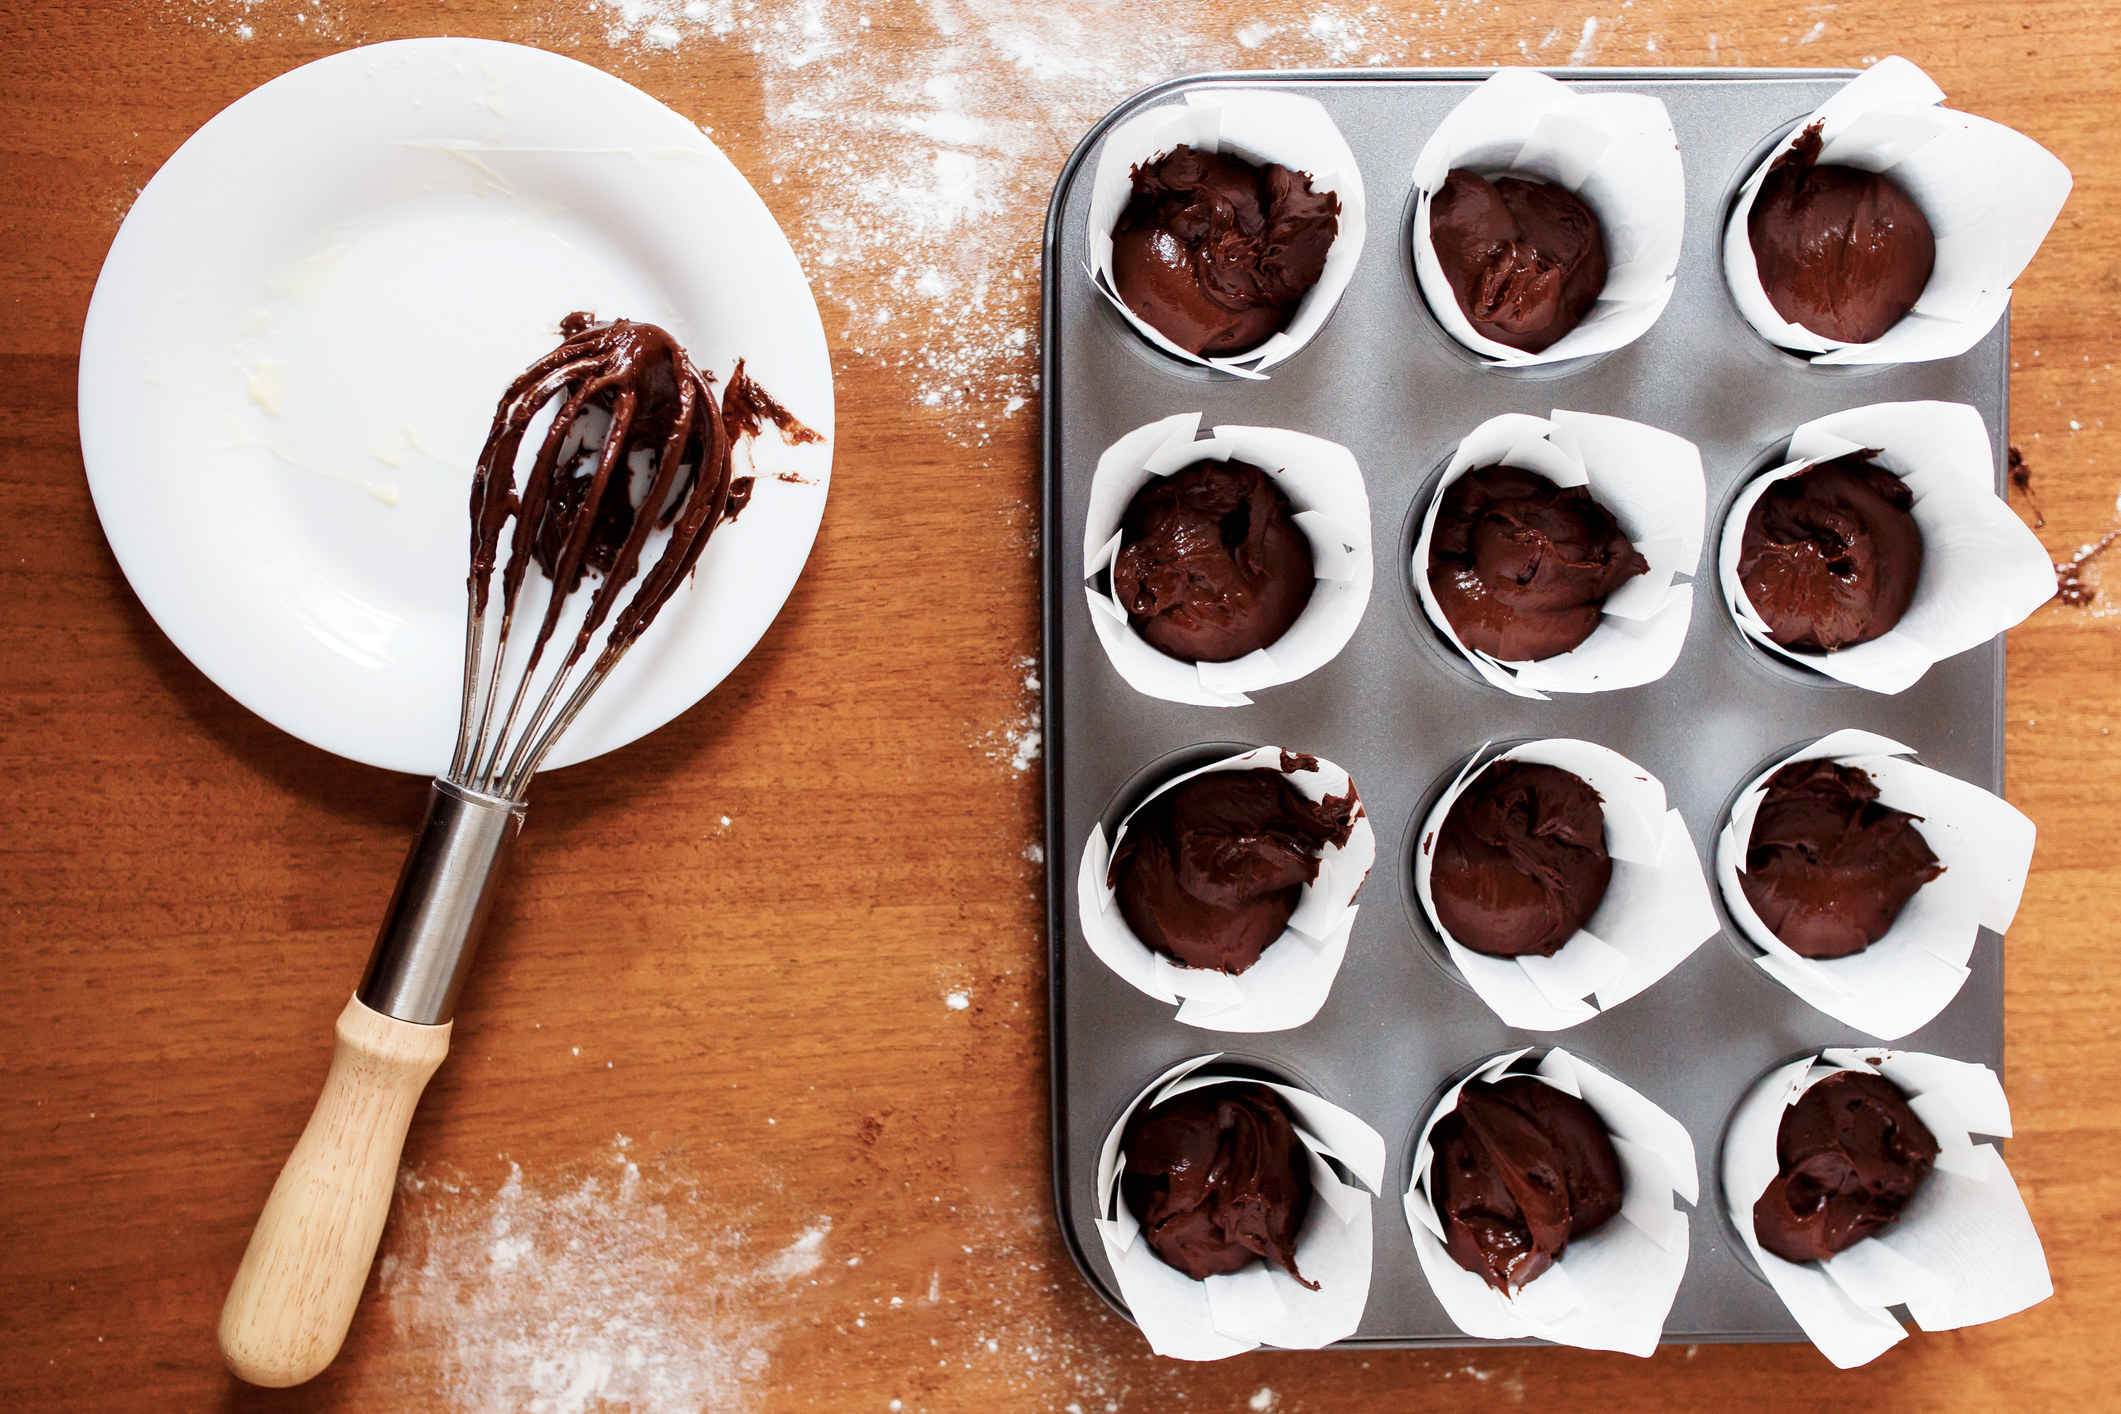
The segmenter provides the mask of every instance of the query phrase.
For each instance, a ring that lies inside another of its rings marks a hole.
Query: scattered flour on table
[[[528,1179],[514,1162],[497,1191],[412,1170],[401,1172],[395,1222],[379,1272],[380,1291],[400,1339],[432,1354],[419,1362],[421,1388],[472,1414],[577,1414],[612,1408],[668,1414],[749,1407],[769,1366],[776,1330],[788,1311],[792,1287],[820,1267],[831,1223],[820,1218],[786,1246],[759,1250],[739,1224],[681,1176],[642,1167],[621,1135],[600,1162],[542,1181]]]

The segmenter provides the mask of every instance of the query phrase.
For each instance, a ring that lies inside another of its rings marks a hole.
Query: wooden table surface
[[[2032,880],[2007,949],[2010,1162],[2048,1249],[2056,1297],[1997,1326],[1912,1338],[1864,1370],[1837,1375],[1805,1345],[1665,1348],[1651,1361],[1553,1348],[1256,1355],[1200,1367],[1157,1361],[1070,1269],[1049,1205],[1036,697],[1036,255],[1045,195],[1074,139],[1107,107],[1153,78],[1216,67],[1453,63],[1855,65],[1894,52],[1925,65],[1958,105],[2028,132],[2071,165],[2077,189],[2015,298],[2012,420],[2057,557],[2115,525],[2116,110],[2121,56],[2112,6],[1948,1],[1409,5],[914,3],[780,0],[334,3],[330,0],[16,0],[0,9],[0,480],[7,552],[0,560],[0,1405],[10,1409],[796,1410],[1371,1410],[1489,1406],[1970,1409],[2095,1407],[2121,1386],[2121,1057],[2110,901],[2121,876],[2108,802],[2121,778],[2110,601],[2045,608],[2010,636],[2008,794],[2042,830]],[[237,707],[177,653],[134,599],[103,541],[83,477],[73,398],[79,330],[101,259],[133,196],[189,133],[247,90],[301,63],[361,42],[442,32],[520,40],[604,66],[706,126],[762,191],[815,279],[837,369],[840,423],[830,507],[805,577],[757,652],[711,697],[633,748],[539,781],[515,876],[406,1149],[399,1201],[344,1355],[308,1388],[257,1392],[223,1374],[212,1327],[252,1221],[302,1122],[427,788],[308,748]]]

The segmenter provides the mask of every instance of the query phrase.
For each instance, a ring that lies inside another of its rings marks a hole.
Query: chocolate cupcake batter
[[[1302,887],[1316,879],[1321,849],[1346,844],[1361,807],[1352,786],[1346,796],[1311,802],[1278,771],[1252,769],[1208,772],[1160,794],[1133,815],[1112,857],[1107,876],[1127,925],[1146,945],[1184,965],[1241,975],[1280,936],[1300,899]],[[1317,758],[1284,752],[1281,771],[1316,770]]]
[[[1877,786],[1868,773],[1824,758],[1794,762],[1773,773],[1756,815],[1740,880],[1746,900],[1778,939],[1803,957],[1827,960],[1859,953],[1885,935],[1916,890],[1945,871],[1915,825],[1917,816],[1882,805]]]
[[[1778,645],[1802,652],[1827,652],[1878,639],[1898,624],[1914,596],[1923,563],[1923,536],[1912,514],[1913,494],[1900,478],[1872,461],[1874,450],[1825,461],[1772,484],[1753,506],[1744,527],[1737,570],[1742,590]]]
[[[1308,605],[1316,583],[1310,540],[1294,522],[1291,503],[1265,471],[1244,462],[1200,461],[1168,477],[1152,479],[1131,501],[1122,520],[1122,545],[1112,569],[1114,589],[1132,624],[1153,647],[1186,662],[1224,662],[1241,658],[1280,639]]]
[[[1587,206],[1567,189],[1542,181],[1506,175],[1492,182],[1467,169],[1453,169],[1431,199],[1430,238],[1443,272],[1466,319],[1482,336],[1525,352],[1540,353],[1576,327],[1597,300],[1608,279],[1608,259],[1599,221]]]
[[[1842,165],[1819,165],[1822,123],[1813,123],[1771,166],[1748,215],[1748,236],[1763,289],[1778,316],[1821,337],[1847,343],[1871,343],[1896,325],[1920,299],[1934,268],[1935,242],[1931,224],[1909,194],[1885,175]]]
[[[1577,775],[1547,764],[1503,760],[1483,770],[1453,804],[1435,838],[1430,888],[1437,914],[1452,937],[1471,950],[1494,957],[1552,956],[1592,917],[1608,888],[1613,868],[1603,841],[1604,819],[1600,795]]]
[[[1617,1155],[1603,1122],[1589,1104],[1533,1076],[1513,1075],[1492,1083],[1473,1082],[1462,1089],[1456,1108],[1433,1127],[1430,1190],[1445,1231],[1445,1248],[1454,1261],[1500,1292],[1512,1293],[1545,1272],[1564,1252],[1569,1241],[1595,1230],[1621,1210],[1625,1187]]]
[[[1319,1285],[1302,1277],[1294,1260],[1297,1242],[1313,1193],[1308,1155],[1280,1098],[1263,1084],[1232,1082],[1190,1091],[1132,1115],[1122,1135],[1121,1194],[1158,1258],[1196,1280],[1237,1272],[1260,1258],[1272,1263],[1313,1291]]]
[[[1238,354],[1257,346],[1287,326],[1305,292],[1318,283],[1338,227],[1339,201],[1333,192],[1314,192],[1308,175],[1273,163],[1258,167],[1232,155],[1202,152],[1181,144],[1169,153],[1133,169],[1133,193],[1114,230],[1113,275],[1120,298],[1136,315],[1183,349],[1208,357]]]
[[[1896,1086],[1880,1074],[1842,1070],[1815,1083],[1782,1115],[1777,1137],[1778,1173],[1753,1208],[1754,1233],[1762,1248],[1794,1264],[1827,1259],[1896,1221],[1930,1174],[1940,1146]]]
[[[1613,516],[1582,487],[1561,488],[1536,473],[1505,465],[1469,470],[1444,491],[1431,538],[1429,583],[1447,620],[1465,646],[1511,662],[1549,658],[1577,648],[1596,628],[1605,600],[1629,578],[1647,572],[1648,564],[1623,534]]]

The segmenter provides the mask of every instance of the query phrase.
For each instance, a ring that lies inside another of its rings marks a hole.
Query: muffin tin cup
[[[1423,1119],[1414,1145],[1411,1176],[1401,1207],[1428,1284],[1452,1321],[1467,1335],[1490,1340],[1537,1338],[1566,1346],[1652,1355],[1688,1263],[1690,1219],[1674,1202],[1699,1203],[1699,1184],[1695,1146],[1681,1122],[1629,1086],[1559,1047],[1548,1050],[1535,1067],[1519,1066],[1530,1047],[1495,1056],[1445,1091]],[[1449,1256],[1430,1184],[1432,1129],[1454,1110],[1465,1084],[1498,1080],[1515,1068],[1588,1103],[1612,1136],[1624,1180],[1623,1209],[1595,1231],[1573,1239],[1552,1267],[1511,1295],[1501,1294]]]
[[[1826,1015],[1879,1039],[1895,1040],[1927,1024],[1955,998],[1969,976],[1968,964],[1982,927],[2002,935],[2015,916],[2031,861],[2036,834],[2032,820],[1991,792],[1905,759],[1914,749],[1869,732],[1843,729],[1777,761],[1742,790],[1719,834],[1715,868],[1725,908],[1742,933],[1761,952],[1756,962],[1768,975]],[[1745,897],[1740,877],[1768,779],[1786,764],[1824,758],[1865,771],[1877,783],[1880,804],[1917,816],[1917,829],[1946,869],[1943,874],[1918,888],[1885,935],[1862,952],[1836,959],[1807,959],[1780,942]]]
[[[1297,909],[1282,933],[1251,967],[1236,975],[1178,964],[1141,941],[1126,922],[1107,878],[1112,855],[1118,848],[1134,815],[1155,798],[1195,777],[1219,771],[1270,769],[1279,771],[1294,789],[1313,802],[1356,791],[1346,771],[1320,758],[1314,770],[1283,770],[1283,748],[1267,745],[1179,774],[1150,792],[1115,831],[1108,847],[1102,824],[1094,827],[1084,846],[1075,882],[1084,938],[1093,954],[1138,991],[1165,1004],[1178,1005],[1177,1022],[1213,1031],[1248,1034],[1284,1030],[1308,1023],[1324,1004],[1344,960],[1356,912],[1353,901],[1375,863],[1375,832],[1360,805],[1346,845],[1323,847],[1316,879],[1304,886]]]
[[[1761,1077],[1734,1109],[1725,1133],[1719,1181],[1731,1224],[1758,1269],[1820,1352],[1840,1369],[1865,1365],[1907,1335],[1889,1308],[1904,1307],[1924,1330],[1948,1330],[1993,1321],[2030,1307],[2053,1294],[2043,1250],[2019,1191],[1995,1145],[1975,1142],[1973,1135],[2009,1137],[2011,1114],[1998,1076],[1988,1067],[1919,1052],[1869,1048],[1829,1048],[1780,1066]],[[1878,1072],[1897,1086],[1941,1146],[1934,1169],[1895,1223],[1822,1262],[1794,1264],[1763,1250],[1754,1234],[1753,1207],[1779,1173],[1776,1144],[1783,1115],[1813,1083],[1848,1070]]]
[[[1936,662],[1985,643],[2022,621],[2054,595],[2054,571],[2044,546],[1997,492],[1990,431],[1979,410],[1959,402],[1909,402],[1863,406],[1807,422],[1792,434],[1785,464],[1749,482],[1733,502],[1721,527],[1717,571],[1722,598],[1742,634],[1763,650],[1844,683],[1887,694],[1902,692],[1919,680]],[[1876,451],[1875,462],[1905,481],[1914,496],[1912,514],[1923,538],[1923,560],[1913,598],[1898,624],[1877,639],[1826,653],[1800,652],[1773,643],[1767,624],[1745,593],[1738,571],[1747,519],[1770,485],[1822,461],[1862,451]]]
[[[1705,524],[1706,492],[1700,452],[1691,441],[1621,418],[1556,409],[1548,420],[1512,412],[1485,421],[1459,443],[1428,501],[1410,565],[1416,595],[1429,621],[1487,683],[1518,696],[1544,701],[1549,693],[1595,693],[1640,686],[1665,676],[1680,655],[1692,617],[1693,587],[1674,578],[1699,572]],[[1433,536],[1444,493],[1469,470],[1499,464],[1531,471],[1564,488],[1585,485],[1650,566],[1607,598],[1598,625],[1584,642],[1569,652],[1538,661],[1505,661],[1465,645],[1443,611],[1428,578]]]
[[[1457,971],[1503,1023],[1520,1030],[1556,1032],[1591,1020],[1654,985],[1721,929],[1703,870],[1680,812],[1668,807],[1664,786],[1644,768],[1607,748],[1586,741],[1546,738],[1490,754],[1483,747],[1433,806],[1416,837],[1413,860],[1416,896]],[[1498,958],[1467,949],[1445,927],[1435,908],[1431,881],[1436,841],[1457,799],[1487,770],[1505,760],[1556,766],[1586,781],[1602,799],[1605,843],[1614,868],[1606,896],[1586,924],[1551,957]]]
[[[1684,179],[1678,143],[1664,103],[1640,94],[1603,91],[1582,94],[1537,69],[1504,68],[1472,90],[1427,139],[1414,168],[1415,211],[1409,232],[1419,289],[1437,321],[1455,341],[1501,368],[1520,369],[1590,358],[1630,344],[1653,325],[1672,299],[1685,219]],[[1599,298],[1576,327],[1540,353],[1529,353],[1479,334],[1463,312],[1441,266],[1430,235],[1431,200],[1452,169],[1463,167],[1489,178],[1511,175],[1553,182],[1579,197],[1598,219],[1607,248],[1609,275]]]
[[[2035,254],[2071,190],[2069,169],[2039,144],[1994,121],[1942,108],[1944,93],[1920,68],[1894,55],[1875,65],[1793,126],[1743,183],[1725,224],[1721,250],[1726,280],[1742,315],[1764,339],[1823,365],[1911,362],[1956,357],[1972,347],[2003,317],[2013,283]],[[1815,122],[1823,122],[1821,162],[1888,174],[1912,196],[1930,222],[1937,240],[1932,277],[1909,315],[1875,341],[1857,344],[1835,341],[1781,318],[1761,285],[1746,223],[1770,167]]]
[[[1166,1070],[1128,1105],[1105,1137],[1097,1167],[1097,1231],[1131,1315],[1158,1355],[1200,1361],[1228,1358],[1265,1344],[1290,1349],[1317,1349],[1352,1334],[1360,1323],[1372,1283],[1372,1196],[1383,1192],[1386,1149],[1382,1136],[1356,1116],[1305,1089],[1215,1064],[1222,1057],[1213,1053],[1184,1061]],[[1309,1156],[1313,1199],[1297,1240],[1295,1264],[1314,1291],[1264,1260],[1231,1275],[1195,1280],[1163,1262],[1151,1249],[1120,1192],[1123,1129],[1136,1111],[1188,1092],[1233,1080],[1266,1084],[1286,1104]]]
[[[1361,174],[1345,139],[1322,104],[1304,96],[1261,88],[1191,88],[1181,102],[1139,112],[1110,132],[1093,179],[1087,238],[1088,269],[1093,283],[1142,339],[1176,360],[1244,378],[1264,380],[1269,369],[1298,353],[1326,324],[1360,260],[1366,229],[1366,200]],[[1118,293],[1112,260],[1114,228],[1131,200],[1133,168],[1164,156],[1182,143],[1204,152],[1226,152],[1258,166],[1273,162],[1309,176],[1314,191],[1332,191],[1340,201],[1339,225],[1319,280],[1299,301],[1287,327],[1254,348],[1232,355],[1204,357],[1179,346],[1129,309]]]
[[[1083,539],[1083,578],[1096,634],[1114,668],[1139,692],[1170,701],[1205,706],[1249,705],[1248,693],[1300,679],[1330,661],[1353,636],[1367,608],[1373,584],[1369,498],[1361,470],[1347,448],[1321,438],[1271,427],[1217,426],[1208,438],[1198,438],[1200,413],[1174,415],[1125,434],[1101,455],[1092,483]],[[1317,581],[1310,601],[1288,630],[1271,645],[1229,663],[1191,663],[1156,649],[1132,626],[1110,583],[1110,571],[1122,544],[1122,522],[1131,500],[1150,482],[1203,460],[1246,462],[1261,467],[1288,499],[1311,548]]]

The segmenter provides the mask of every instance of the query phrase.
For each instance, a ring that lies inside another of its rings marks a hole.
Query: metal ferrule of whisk
[[[707,380],[665,330],[621,320],[599,325],[575,314],[562,324],[567,341],[516,379],[502,399],[474,477],[464,663],[456,746],[449,771],[434,781],[422,826],[406,859],[357,995],[370,1009],[416,1025],[450,1022],[524,814],[527,784],[593,694],[692,570],[728,503],[730,437]],[[535,562],[552,585],[530,644],[509,652],[519,593]],[[554,664],[539,674],[571,592],[594,564],[601,578]],[[521,488],[516,484],[516,457],[537,414],[553,408]],[[662,552],[634,586],[651,533],[668,528]],[[644,494],[632,496],[633,453],[651,456]],[[609,419],[599,439],[584,414]],[[595,539],[608,526],[620,530],[615,543]],[[628,503],[623,515],[612,515],[610,496]],[[611,628],[593,653],[591,642],[608,621]]]

